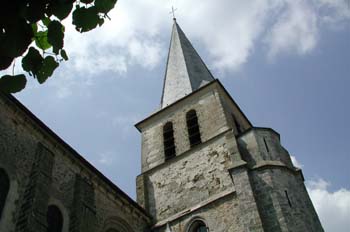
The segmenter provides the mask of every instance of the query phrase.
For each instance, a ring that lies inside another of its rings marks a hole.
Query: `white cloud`
[[[125,139],[129,137],[134,131],[135,130],[134,125],[138,121],[140,117],[139,117],[135,115],[117,115],[113,117],[112,118],[112,126],[119,129],[117,130],[120,131],[122,135],[122,138]]]
[[[121,74],[127,72],[130,65],[139,65],[145,68],[152,68],[160,62],[162,47],[162,43],[158,38],[160,28],[159,26],[161,15],[161,8],[156,6],[156,2],[147,0],[142,1],[128,2],[118,2],[114,10],[111,11],[109,16],[112,20],[106,20],[103,26],[86,33],[81,34],[76,31],[70,20],[65,23],[66,27],[66,33],[65,46],[71,58],[69,67],[85,74],[96,74],[105,71],[112,71]],[[152,11],[158,18],[158,20],[152,20],[152,17],[147,17],[145,11]]]
[[[187,34],[191,35],[191,39],[195,38],[204,43],[205,47],[208,51],[213,64],[212,68],[223,69],[236,69],[242,64],[246,62],[254,48],[254,44],[259,36],[262,32],[268,16],[269,1],[240,1],[224,0],[219,3],[212,1],[183,1],[180,7],[184,14],[180,16],[181,22],[189,23],[186,29]],[[187,9],[193,9],[189,15],[186,14]],[[202,7],[196,7],[200,5]]]
[[[117,114],[105,111],[104,112],[100,112],[96,114],[96,118],[100,121],[102,121],[106,122],[108,126],[113,127],[115,131],[118,131],[118,133],[121,138],[126,140],[131,138],[130,137],[135,131],[134,124],[135,124],[139,121],[141,117],[133,112],[130,112],[126,114]]]
[[[218,71],[226,71],[239,69],[243,64],[247,62],[259,45],[265,44],[267,49],[266,53],[268,58],[275,58],[286,53],[300,55],[308,54],[315,49],[320,38],[320,31],[324,27],[337,25],[341,22],[348,22],[350,18],[350,7],[347,0],[232,0],[211,1],[195,0],[190,1],[178,0],[176,4],[178,21],[196,48],[203,47],[208,55],[206,60],[209,67]],[[171,17],[170,12],[172,1],[142,0],[134,0],[132,1],[119,1],[110,14],[111,21],[107,19],[104,25],[89,32],[81,34],[77,32],[69,19],[65,20],[66,30],[65,47],[70,58],[61,69],[65,69],[64,75],[66,80],[70,78],[75,80],[57,84],[57,88],[64,88],[59,95],[63,98],[69,96],[69,83],[82,83],[86,85],[91,84],[90,76],[95,76],[107,71],[109,75],[98,75],[106,78],[126,77],[129,69],[136,66],[146,69],[152,69],[165,59],[168,48],[171,24]]]
[[[319,179],[306,181],[306,185],[311,199],[321,221],[323,227],[325,231],[347,232],[350,227],[350,190],[343,188],[341,188],[335,191],[330,191],[329,188],[332,184],[320,178]],[[295,158],[297,157],[290,155],[293,165],[301,169],[304,166]]]
[[[54,75],[47,80],[44,84],[51,88],[50,91],[53,91],[55,99],[62,99],[60,100],[66,99],[71,96],[75,94],[76,95],[80,95],[85,97],[89,97],[91,93],[87,90],[93,83],[93,76],[89,75],[78,75],[81,74],[77,71],[72,70],[68,60],[68,62],[61,63],[60,67],[55,71]],[[55,81],[51,81],[52,78]]]
[[[314,0],[317,6],[320,13],[320,17],[323,22],[329,23],[333,25],[335,24],[340,25],[338,24],[345,20],[350,19],[350,1],[348,0]]]
[[[350,18],[350,7],[345,7],[346,0],[252,0],[242,1],[238,0],[206,1],[194,0],[190,1],[180,0],[176,2],[178,21],[192,40],[197,40],[203,44],[209,55],[211,67],[222,70],[237,69],[248,60],[259,41],[264,41],[268,48],[268,54],[269,58],[286,53],[296,53],[300,55],[310,53],[317,45],[319,31],[325,20],[330,21],[346,20]],[[102,27],[81,35],[68,22],[66,45],[72,57],[70,61],[75,69],[91,74],[107,70],[125,74],[130,66],[137,65],[147,69],[152,69],[164,58],[168,47],[168,41],[163,41],[170,35],[164,35],[164,31],[169,31],[171,24],[171,17],[169,13],[171,1],[141,0],[120,1],[110,15],[112,21],[107,21]]]
[[[128,47],[129,53],[131,57],[134,57],[132,59],[145,68],[149,68],[151,69],[155,67],[159,62],[161,55],[162,45],[161,47],[160,43],[149,41],[142,42],[141,40],[136,40],[134,39],[129,42]]]
[[[116,154],[112,153],[114,152],[107,151],[109,152],[104,152],[97,155],[99,157],[96,159],[92,160],[92,163],[94,163],[98,166],[104,165],[102,166],[108,166],[112,165],[115,160]]]
[[[277,7],[278,12],[277,13],[278,17],[275,18],[276,21],[269,30],[266,36],[265,41],[269,47],[268,57],[273,58],[278,54],[285,52],[291,53],[296,52],[301,55],[309,52],[316,46],[318,34],[317,16],[316,13],[308,1],[302,0],[287,0],[281,2],[281,5]]]
[[[140,117],[133,114],[131,115],[118,115],[112,118],[112,125],[116,127],[120,126],[129,125],[134,125],[140,118]]]
[[[291,155],[290,157],[294,166],[298,168],[302,168],[303,166],[296,158],[295,156]]]
[[[307,181],[307,188],[322,224],[325,231],[345,232],[349,231],[350,225],[350,190],[342,188],[333,192],[329,190],[330,183],[322,179],[319,179],[315,181]]]

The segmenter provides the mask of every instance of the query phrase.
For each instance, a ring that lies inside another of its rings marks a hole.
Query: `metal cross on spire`
[[[171,12],[168,13],[173,15],[173,19],[176,20],[175,14],[175,10],[176,12],[177,8],[174,9],[173,5],[172,8]]]

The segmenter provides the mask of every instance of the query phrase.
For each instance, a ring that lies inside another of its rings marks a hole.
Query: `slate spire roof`
[[[163,108],[182,98],[196,90],[202,86],[214,80],[212,75],[180,27],[174,18],[174,22],[173,26],[170,45],[166,69],[161,102],[161,108]]]

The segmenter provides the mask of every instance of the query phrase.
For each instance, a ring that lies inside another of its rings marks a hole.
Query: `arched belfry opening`
[[[47,216],[47,223],[48,227],[47,228],[47,232],[62,232],[63,224],[63,216],[60,210],[57,206],[53,205],[51,205],[48,207]]]
[[[5,206],[7,196],[9,191],[10,185],[10,181],[8,176],[5,171],[6,170],[0,169],[0,220]]]
[[[105,232],[120,232],[118,230],[114,229],[109,229]]]
[[[186,118],[188,133],[190,145],[192,147],[196,145],[201,143],[201,137],[199,127],[197,114],[195,110],[191,110],[186,114]]]
[[[173,124],[172,122],[168,122],[164,125],[163,130],[163,136],[164,150],[165,160],[168,160],[176,156],[175,142],[174,137]]]
[[[128,222],[121,218],[117,217],[111,217],[113,218],[108,218],[105,223],[106,225],[106,227],[101,231],[106,232],[132,232],[134,231],[128,223]]]
[[[193,223],[192,222],[188,231],[189,232],[207,232],[209,231],[208,228],[205,223],[201,220],[195,220]]]

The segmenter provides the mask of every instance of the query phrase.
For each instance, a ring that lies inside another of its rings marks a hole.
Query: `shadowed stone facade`
[[[143,209],[78,154],[68,145],[60,139],[13,97],[0,94],[0,169],[4,170],[10,180],[10,186],[5,205],[1,216],[0,227],[0,232],[47,232],[47,210],[50,205],[54,205],[59,208],[63,216],[62,232],[104,232],[111,228],[121,232],[144,232],[151,223],[151,219]]]
[[[279,134],[270,128],[254,127],[218,80],[214,79],[176,22],[174,23],[160,110],[135,125],[142,135],[141,173],[136,179],[137,195],[137,204],[47,127],[12,96],[0,94],[0,232],[52,232],[48,228],[56,227],[58,232],[195,232],[199,231],[224,232],[323,232],[322,227],[305,187],[301,170],[293,166],[288,152],[281,144]],[[165,153],[167,143],[172,147],[171,156],[167,157]],[[52,214],[48,209],[54,206],[57,212]],[[172,129],[165,131],[165,125],[170,123]],[[191,136],[196,136],[195,143],[191,140]]]

